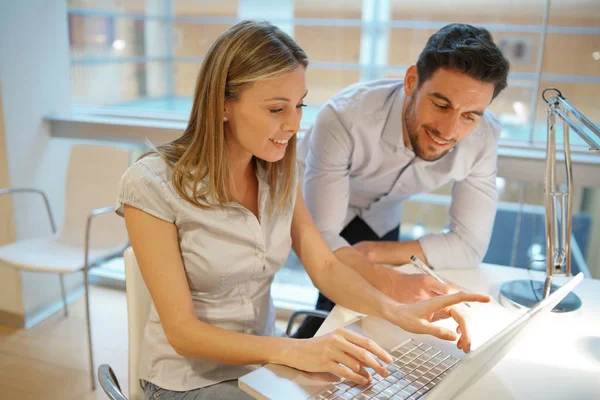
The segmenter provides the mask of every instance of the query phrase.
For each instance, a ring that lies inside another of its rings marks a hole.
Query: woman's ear
[[[418,73],[417,68],[415,64],[413,64],[407,69],[404,80],[404,90],[406,96],[412,96],[418,86]]]
[[[225,122],[229,121],[229,120],[231,113],[231,107],[226,101],[223,111],[223,121]]]

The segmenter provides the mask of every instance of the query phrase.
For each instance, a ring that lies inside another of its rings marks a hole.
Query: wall
[[[49,113],[70,113],[69,48],[65,2],[50,0],[30,0],[16,2],[3,2],[0,8],[0,48],[2,52],[0,67],[1,96],[4,114],[4,134],[7,158],[0,161],[0,170],[6,174],[3,164],[8,166],[8,180],[13,187],[37,187],[47,192],[58,226],[62,223],[64,202],[64,181],[70,145],[67,141],[51,139],[48,126],[42,118]],[[0,265],[0,309],[23,314],[26,319],[44,310],[46,306],[60,299],[60,287],[56,275],[48,276],[40,274],[20,273],[20,286],[13,275],[6,279],[8,271]],[[41,199],[32,195],[21,195],[13,203],[16,230],[14,238],[20,240],[50,233],[47,216]],[[68,288],[80,285],[80,278],[73,277],[67,280]],[[7,298],[7,293],[14,293],[15,289],[23,304]]]
[[[22,288],[20,274],[15,269],[0,268],[0,286],[3,290],[0,291],[0,321],[4,320],[13,322],[18,324],[22,320],[23,310],[23,303],[21,295]],[[0,246],[11,243],[15,240],[15,229],[13,216],[12,197],[9,195],[0,196]],[[4,124],[1,89],[1,80],[0,82],[0,189],[10,187],[7,154],[7,150]]]

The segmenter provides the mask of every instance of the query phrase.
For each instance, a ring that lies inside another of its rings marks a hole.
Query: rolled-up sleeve
[[[124,211],[123,206],[127,204],[165,221],[173,223],[175,220],[175,215],[166,195],[167,191],[166,184],[168,184],[158,177],[143,162],[139,161],[127,170],[121,179],[118,190],[117,198],[116,211],[117,215],[123,216]]]
[[[490,136],[486,142],[484,148],[469,175],[463,180],[455,182],[452,191],[452,198],[449,212],[450,220],[450,231],[445,233],[426,235],[418,240],[430,265],[436,269],[449,268],[474,268],[479,266],[488,248],[494,223],[498,198],[496,186],[497,164],[497,135],[490,132]]]
[[[303,187],[306,203],[317,226],[332,251],[350,245],[347,241],[340,236],[348,209],[350,194],[350,161],[353,148],[353,143],[350,134],[331,105],[325,105],[320,111],[310,135],[303,140],[309,140],[307,153]]]

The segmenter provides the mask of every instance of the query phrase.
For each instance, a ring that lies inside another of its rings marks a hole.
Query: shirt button
[[[258,259],[263,259],[264,257],[265,256],[261,253],[258,253],[257,256]]]
[[[248,304],[250,301],[248,297],[244,297],[243,299],[243,303],[246,304]]]
[[[248,334],[252,334],[253,332],[253,330],[249,328],[247,329],[245,329],[245,333]]]

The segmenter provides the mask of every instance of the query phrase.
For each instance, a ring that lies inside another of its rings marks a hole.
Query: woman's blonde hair
[[[225,31],[211,46],[202,64],[197,81],[190,119],[183,135],[174,141],[155,147],[150,153],[157,153],[172,167],[172,184],[180,196],[195,206],[206,208],[197,198],[208,196],[221,206],[229,202],[228,183],[230,175],[226,152],[223,117],[225,100],[236,101],[246,87],[256,81],[272,78],[279,74],[291,71],[301,65],[307,67],[308,59],[305,53],[292,38],[275,26],[265,22],[242,21]],[[289,141],[284,157],[275,163],[256,159],[267,171],[272,209],[283,208],[288,205],[295,185],[296,139],[295,134]],[[208,186],[199,187],[198,182],[208,177]]]

